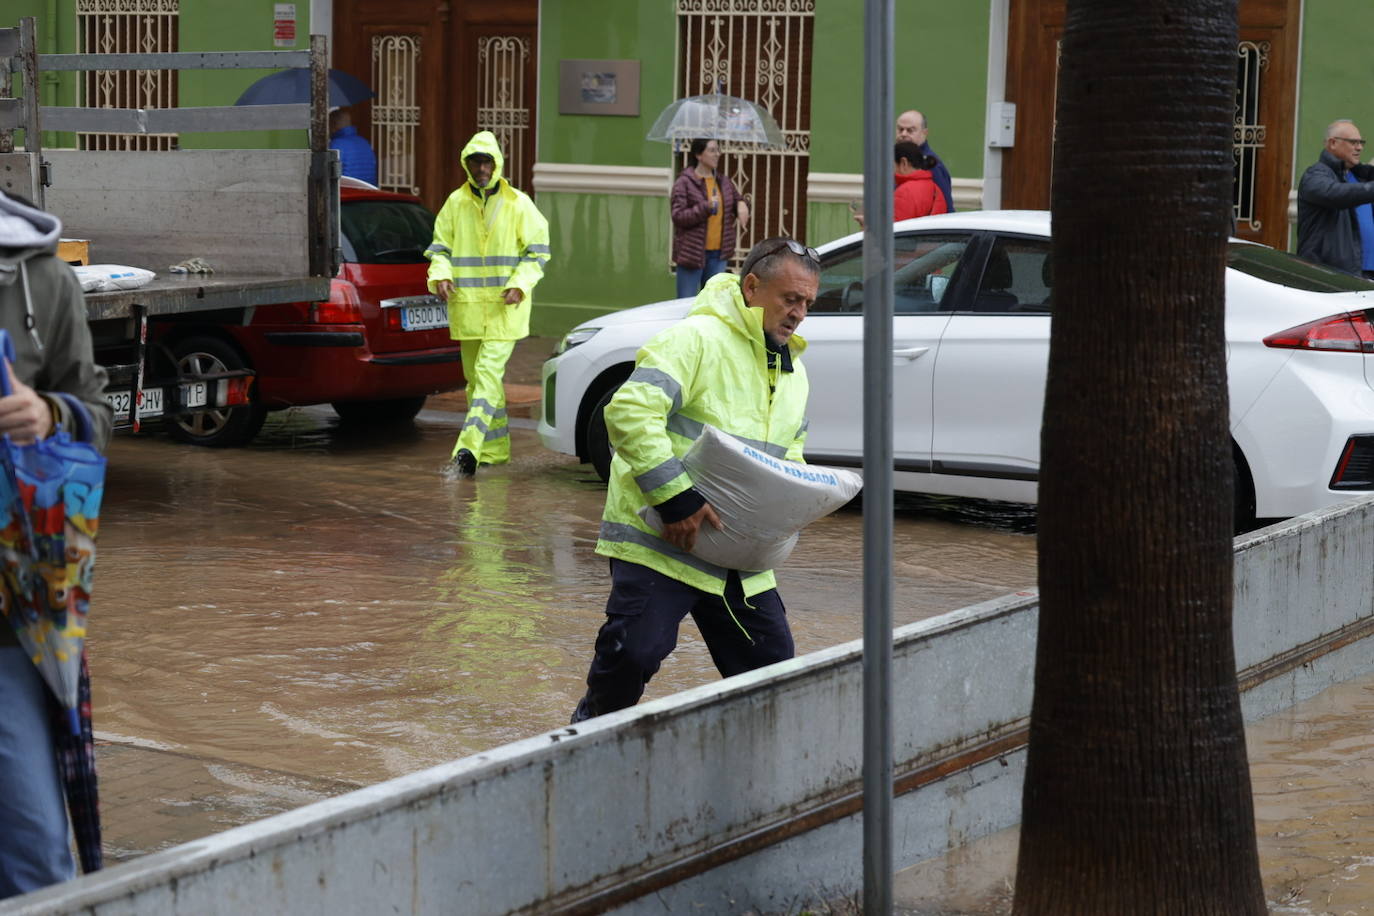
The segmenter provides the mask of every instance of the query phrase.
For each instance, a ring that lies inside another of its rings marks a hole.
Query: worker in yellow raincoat
[[[493,133],[481,130],[463,147],[462,160],[469,180],[451,194],[436,217],[433,241],[429,248],[428,289],[446,299],[452,339],[460,340],[468,406],[466,418],[443,474],[449,479],[474,475],[479,463],[494,464],[510,461],[510,444],[503,378],[507,363],[518,340],[528,336],[532,292],[550,258],[547,222],[529,197],[502,177],[504,157]]]

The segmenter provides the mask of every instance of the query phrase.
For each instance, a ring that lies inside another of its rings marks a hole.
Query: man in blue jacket
[[[1374,199],[1374,166],[1359,163],[1365,144],[1358,127],[1348,120],[1337,120],[1327,127],[1325,146],[1318,161],[1304,172],[1298,185],[1297,216],[1298,255],[1305,259],[1324,264],[1349,274],[1374,279]]]
[[[347,107],[330,109],[330,137],[329,148],[339,152],[342,175],[364,181],[375,186],[378,178],[376,156],[368,141],[362,137],[351,123],[351,117]]]
[[[908,110],[900,114],[896,122],[896,142],[911,142],[920,147],[922,155],[932,157],[936,162],[931,171],[932,177],[945,199],[945,212],[955,212],[950,172],[938,155],[934,153],[927,141],[928,129],[925,117],[919,110]]]

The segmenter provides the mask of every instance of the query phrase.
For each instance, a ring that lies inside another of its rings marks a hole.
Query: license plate
[[[139,394],[139,413],[140,417],[160,416],[164,411],[163,398],[163,390],[160,386],[143,390]]]
[[[161,416],[164,412],[164,391],[160,386],[142,390],[138,395],[139,417],[150,417]],[[134,398],[133,391],[105,392],[105,398],[117,418],[126,418],[131,415],[130,408]]]
[[[130,414],[131,396],[131,392],[127,391],[122,391],[118,392],[108,392],[104,394],[107,402],[111,407],[116,417],[126,417]]]
[[[448,327],[449,323],[446,305],[424,305],[422,306],[412,306],[403,308],[401,316],[401,325],[403,330],[408,331],[423,330]]]
[[[182,404],[189,408],[202,407],[206,405],[208,387],[206,382],[185,383],[180,387]]]

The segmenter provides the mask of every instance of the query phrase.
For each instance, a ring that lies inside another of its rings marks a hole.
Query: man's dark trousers
[[[675,648],[679,625],[687,613],[692,615],[722,676],[727,677],[794,657],[795,650],[783,603],[775,588],[745,599],[738,572],[730,571],[724,598],[705,592],[639,564],[611,559],[612,588],[606,609],[607,619],[599,631],[587,680],[588,690],[571,718],[573,723],[636,704],[664,658]]]

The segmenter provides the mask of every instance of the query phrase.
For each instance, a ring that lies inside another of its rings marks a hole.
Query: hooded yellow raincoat
[[[807,344],[795,333],[788,342],[793,371],[784,371],[764,345],[762,309],[745,305],[738,276],[725,272],[709,280],[686,319],[654,336],[638,353],[634,371],[604,410],[606,428],[615,451],[597,553],[643,565],[706,592],[723,596],[729,570],[706,562],[667,543],[641,520],[637,511],[646,504],[657,506],[693,486],[680,460],[707,423],[775,457],[801,462],[806,430],[807,376],[798,358]],[[776,587],[772,570],[739,571],[746,597]]]
[[[529,197],[502,178],[504,159],[494,134],[483,130],[473,136],[461,153],[469,179],[449,196],[436,218],[433,241],[425,253],[429,258],[428,287],[433,293],[440,281],[449,280],[454,284],[447,303],[451,337],[464,342],[461,353],[466,382],[468,412],[452,453],[456,459],[465,450],[479,463],[505,463],[511,455],[503,376],[516,341],[528,336],[533,290],[550,258],[547,222]],[[487,154],[495,160],[492,177],[485,189],[475,185],[465,159],[475,154]],[[522,291],[521,302],[509,305],[503,296],[508,288]]]
[[[436,217],[433,242],[425,253],[430,260],[428,287],[433,293],[439,280],[452,280],[454,287],[447,304],[452,338],[462,340],[518,340],[528,336],[533,288],[541,279],[550,254],[547,222],[529,197],[502,178],[504,158],[494,134],[482,130],[473,136],[461,153],[466,172],[466,158],[474,154],[492,155],[496,165],[488,189],[477,189],[470,179],[451,194]],[[504,289],[521,289],[524,299],[517,305],[507,305],[503,299]]]

